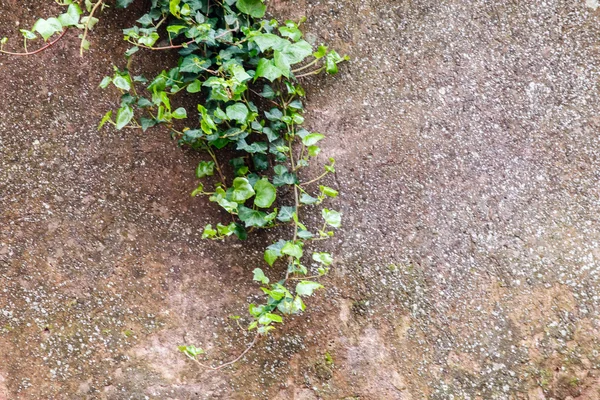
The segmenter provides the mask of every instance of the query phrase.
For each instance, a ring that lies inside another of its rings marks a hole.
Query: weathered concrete
[[[92,38],[94,49],[83,61],[76,57],[77,43],[67,41],[39,57],[23,59],[0,57],[0,398],[213,399],[249,398],[286,399],[600,399],[599,294],[600,232],[598,111],[600,12],[582,1],[309,1],[272,1],[274,14],[289,17],[309,16],[304,30],[317,42],[328,42],[354,58],[337,78],[310,80],[308,121],[312,129],[328,134],[324,154],[336,156],[339,170],[330,183],[340,189],[345,222],[341,237],[330,246],[338,260],[326,295],[310,302],[312,313],[294,319],[232,370],[217,374],[198,370],[175,352],[179,343],[195,343],[208,349],[212,359],[228,359],[248,342],[227,316],[244,312],[249,296],[257,290],[245,279],[261,258],[259,252],[242,257],[230,244],[201,242],[199,228],[219,215],[213,206],[187,195],[194,186],[193,166],[201,156],[180,150],[161,131],[148,134],[96,132],[96,121],[114,100],[114,93],[101,93],[94,88],[123,50],[118,31],[135,12],[116,20],[114,13]],[[13,30],[16,19],[26,26],[50,9],[35,4],[34,15],[19,12],[16,3],[0,0],[0,37]],[[269,238],[256,236],[250,244],[259,251]]]

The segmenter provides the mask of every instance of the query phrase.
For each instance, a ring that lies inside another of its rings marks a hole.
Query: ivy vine
[[[314,251],[308,258],[306,248],[308,243],[330,238],[341,225],[341,212],[321,207],[322,226],[310,229],[302,222],[303,216],[327,200],[338,196],[338,190],[317,183],[325,176],[335,172],[335,159],[329,158],[318,177],[304,179],[311,161],[321,153],[319,142],[325,138],[323,134],[308,131],[303,125],[305,91],[299,82],[304,77],[321,73],[336,74],[340,63],[349,59],[322,45],[315,48],[304,39],[300,26],[305,20],[281,23],[264,18],[267,8],[263,0],[151,0],[150,10],[139,19],[135,26],[123,30],[125,40],[133,46],[126,51],[127,69],[116,69],[100,83],[100,88],[115,87],[121,92],[119,109],[107,112],[100,122],[99,129],[108,123],[119,129],[132,128],[146,130],[157,125],[165,125],[181,145],[207,153],[210,159],[199,163],[195,173],[200,182],[190,195],[207,197],[231,215],[230,221],[206,225],[201,236],[205,239],[221,240],[231,236],[244,240],[251,231],[289,224],[294,228],[289,238],[277,240],[265,249],[264,261],[271,268],[278,262],[286,266],[283,275],[276,278],[268,269],[253,269],[253,280],[261,284],[264,300],[258,304],[250,304],[248,330],[256,332],[252,343],[236,359],[216,367],[201,364],[198,358],[205,351],[192,345],[179,346],[179,350],[203,367],[217,369],[233,364],[243,357],[261,336],[268,334],[286,315],[299,314],[305,310],[304,299],[323,287],[317,280],[328,272],[334,258],[327,252]],[[107,6],[104,0],[85,0],[82,5],[87,12],[85,16],[78,2],[66,0],[67,11],[58,17],[38,20],[31,30],[23,30],[25,53],[9,52],[0,47],[2,53],[24,55],[34,54],[49,47],[61,38],[70,27],[80,29],[81,52],[89,47],[86,34],[99,20],[93,15]],[[129,73],[134,54],[142,49],[176,51],[180,55],[177,66],[164,70],[152,79]],[[184,91],[198,96],[199,103],[194,110],[173,106],[175,95]],[[53,37],[58,37],[37,50],[28,52],[27,41],[36,39],[38,34],[46,41]],[[198,113],[199,124],[177,129],[194,112]],[[116,0],[116,7],[127,7],[133,0]],[[230,165],[234,176],[225,176],[225,165]],[[209,186],[207,176],[217,181]],[[3,47],[8,41],[4,37],[0,42]]]

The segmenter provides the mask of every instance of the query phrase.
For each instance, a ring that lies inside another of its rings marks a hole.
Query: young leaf
[[[57,18],[51,18],[45,19],[41,18],[37,20],[32,29],[32,31],[38,32],[44,39],[46,41],[54,34],[63,30],[63,26]]]
[[[180,107],[173,111],[172,116],[173,118],[178,119],[182,119],[187,118],[187,112],[185,108],[181,107]]]
[[[213,229],[211,224],[209,224],[205,226],[204,231],[203,229],[202,239],[206,239],[215,237],[217,233],[217,231]]]
[[[295,207],[291,206],[282,206],[279,212],[277,219],[280,221],[284,222],[288,222],[293,219],[292,218],[292,214],[293,215],[295,211]]]
[[[272,82],[277,79],[283,75],[283,71],[276,67],[273,61],[265,58],[261,58],[257,66],[255,75],[254,80],[259,79],[257,78],[263,77],[267,79]]]
[[[331,254],[324,252],[314,252],[312,256],[313,260],[314,260],[327,266],[331,265],[333,261]]]
[[[325,136],[321,134],[315,133],[305,136],[302,140],[303,144],[306,146],[310,146],[315,145],[318,141],[322,140]]]
[[[32,40],[37,38],[37,36],[32,32],[28,30],[22,29],[20,29],[20,31],[23,35],[25,39]]]
[[[236,6],[238,10],[255,18],[262,18],[266,11],[266,7],[261,0],[237,0]]]
[[[257,268],[253,270],[254,275],[253,280],[260,282],[266,285],[267,284],[269,283],[269,278],[265,276],[265,275],[262,269],[258,268]]]
[[[333,227],[338,228],[341,226],[341,213],[340,213],[336,211],[325,209],[322,210],[322,215],[327,224]]]
[[[198,355],[204,354],[204,350],[200,348],[196,348],[196,347],[192,345],[189,345],[185,346],[178,346],[178,350],[185,354],[187,356],[192,359],[196,359]]]
[[[233,182],[233,189],[231,197],[232,200],[238,203],[244,203],[248,199],[254,196],[255,192],[248,180],[248,179],[241,177],[236,177]]]
[[[240,205],[238,208],[238,215],[240,220],[244,222],[246,227],[262,227],[264,226],[269,222],[265,220],[266,213],[256,210]]]
[[[329,187],[321,185],[320,188],[321,193],[326,196],[334,198],[338,196],[339,192]]]
[[[263,208],[269,208],[276,199],[276,191],[275,187],[271,184],[267,178],[263,178],[254,185],[254,189],[256,192],[256,196],[254,200],[254,204],[258,207]]]
[[[106,113],[101,120],[98,126],[98,130],[100,130],[104,125],[104,124],[110,120],[111,120],[112,114],[113,113],[112,110]]]
[[[203,178],[207,176],[212,176],[214,175],[214,171],[215,163],[212,161],[201,161],[198,165],[196,169],[196,177],[199,178]]]
[[[120,75],[114,76],[113,83],[116,87],[125,91],[130,91],[131,87],[129,80],[124,77]]]
[[[281,253],[284,254],[289,255],[298,259],[302,258],[303,252],[301,246],[290,241],[285,244],[281,250]]]
[[[125,105],[118,109],[116,119],[116,129],[119,130],[126,126],[132,120],[133,116],[133,110],[131,106]]]
[[[248,117],[249,111],[244,103],[239,102],[234,104],[227,107],[226,110],[226,114],[230,120],[235,120],[239,122],[237,123],[244,124]]]
[[[319,289],[324,288],[324,286],[316,282],[310,281],[302,281],[297,284],[296,289],[296,293],[300,296],[311,296],[315,290]]]

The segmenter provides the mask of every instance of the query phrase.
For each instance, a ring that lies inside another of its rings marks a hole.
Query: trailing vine
[[[280,263],[286,267],[280,276],[258,267],[253,270],[253,280],[261,284],[264,300],[258,304],[250,304],[247,330],[256,332],[253,341],[236,359],[216,367],[201,364],[198,358],[205,351],[192,345],[179,346],[179,350],[203,367],[216,370],[237,362],[255,345],[260,336],[267,335],[286,315],[299,314],[305,310],[304,299],[323,287],[317,280],[328,273],[333,261],[332,254],[315,250],[308,258],[306,244],[330,238],[341,225],[341,212],[326,208],[321,208],[322,225],[310,230],[302,221],[307,213],[323,203],[326,199],[338,197],[338,190],[317,183],[327,175],[335,172],[335,160],[330,158],[316,178],[308,178],[310,162],[320,154],[319,142],[326,136],[304,129],[304,90],[299,81],[305,77],[321,73],[336,74],[340,63],[348,59],[322,45],[315,48],[304,39],[300,26],[303,22],[267,20],[265,0],[151,0],[150,10],[140,18],[135,26],[124,30],[124,39],[133,46],[124,54],[128,60],[126,69],[114,68],[114,75],[103,78],[100,88],[115,86],[121,93],[119,109],[107,112],[100,122],[98,129],[109,123],[117,129],[136,128],[144,131],[156,125],[165,125],[181,145],[205,152],[211,159],[199,162],[195,173],[200,182],[190,195],[207,197],[231,215],[230,221],[206,225],[201,236],[205,239],[222,240],[233,235],[244,241],[251,231],[289,224],[292,228],[289,238],[277,240],[265,249],[264,260],[270,268]],[[106,5],[104,0],[85,0],[86,17],[77,3],[67,0],[68,11],[57,18],[39,19],[31,30],[23,30],[25,55],[34,54],[49,47],[61,38],[69,28],[81,29],[81,54],[88,46],[87,33],[99,21],[94,15]],[[177,66],[163,71],[150,80],[141,75],[133,76],[129,70],[135,53],[142,49],[177,51],[180,57]],[[173,106],[175,95],[184,91],[198,96],[199,103],[194,110]],[[27,51],[27,40],[36,39],[36,32],[46,40],[55,35],[60,36],[36,51]],[[180,128],[197,109],[199,123]],[[133,0],[117,0],[116,7],[127,7]],[[234,175],[228,177],[224,170],[228,164]],[[210,186],[205,182],[207,177],[213,177]],[[12,54],[0,47],[2,53]]]

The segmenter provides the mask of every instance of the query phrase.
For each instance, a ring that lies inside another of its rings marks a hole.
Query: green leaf
[[[37,20],[32,29],[32,31],[38,32],[44,39],[45,41],[57,32],[61,32],[63,29],[61,22],[57,18],[53,18],[43,19],[42,18]]]
[[[331,254],[324,252],[314,252],[312,256],[313,260],[314,260],[327,266],[331,265],[333,263],[333,259],[331,255]]]
[[[214,195],[210,196],[209,199],[212,202],[216,202],[229,213],[235,213],[238,209],[238,203],[231,201],[227,200],[225,191],[221,187],[217,187]]]
[[[338,196],[339,192],[329,187],[320,185],[320,189],[321,193],[326,196],[334,198]]]
[[[267,284],[269,283],[269,278],[265,276],[265,275],[262,269],[258,268],[257,268],[253,270],[253,274],[254,274],[253,280],[260,282],[266,285]]]
[[[100,84],[99,83],[99,87],[103,89],[107,88],[110,83],[112,82],[112,78],[108,76],[105,76],[102,80]]]
[[[116,5],[117,8],[125,8],[129,6],[133,1],[134,0],[117,0]]]
[[[333,75],[337,73],[338,71],[337,63],[341,62],[343,59],[336,51],[332,50],[327,54],[325,62],[326,72]]]
[[[308,146],[308,152],[309,156],[314,157],[315,157],[320,153],[321,149],[320,147],[312,145],[314,146]]]
[[[282,206],[280,210],[277,219],[280,221],[284,222],[288,222],[292,220],[292,217],[295,211],[295,207],[291,206]]]
[[[113,113],[112,110],[106,113],[101,120],[98,126],[98,130],[100,130],[105,124],[107,122],[110,120],[111,120],[112,114]]]
[[[266,33],[253,36],[251,40],[256,43],[262,52],[266,52],[266,51],[271,49],[275,51],[280,51],[292,44],[289,41],[278,36],[274,34]]]
[[[28,30],[22,29],[20,29],[20,31],[23,35],[25,39],[32,40],[36,39],[37,37],[34,33]]]
[[[173,111],[172,116],[173,118],[178,119],[182,119],[187,118],[187,112],[185,108],[181,107],[180,107]]]
[[[140,118],[140,122],[143,132],[144,132],[151,127],[155,126],[158,122],[155,119],[151,118],[142,117]]]
[[[220,236],[229,236],[233,234],[236,228],[236,224],[237,223],[233,222],[228,225],[224,225],[220,223],[217,224],[217,230]]]
[[[233,182],[233,189],[231,197],[232,200],[238,203],[244,203],[248,199],[255,195],[255,192],[252,186],[246,178],[242,177],[236,177]]]
[[[79,23],[79,19],[82,12],[78,4],[73,3],[69,5],[66,13],[59,15],[58,19],[63,27],[75,26]]]
[[[295,42],[302,38],[302,32],[299,30],[297,25],[292,21],[286,21],[286,25],[278,28],[279,31],[282,36],[287,37],[294,41]]]
[[[280,186],[287,185],[293,185],[298,183],[298,179],[295,173],[285,172],[284,174],[280,175],[276,175],[273,179],[273,184],[278,187]]]
[[[261,95],[262,96],[268,99],[271,99],[275,98],[276,94],[272,87],[268,85],[264,85]]]
[[[256,192],[256,196],[254,200],[254,204],[258,207],[263,208],[269,208],[276,199],[276,188],[271,184],[267,178],[263,178],[254,185],[254,189]]]
[[[306,136],[302,139],[303,144],[306,146],[310,146],[315,145],[318,141],[322,140],[325,136],[321,134],[317,133],[313,133]]]
[[[251,209],[242,205],[239,206],[238,215],[240,220],[244,222],[246,227],[250,227],[253,226],[258,227],[262,227],[264,226],[269,222],[265,219],[266,213],[256,210]]]
[[[116,129],[119,130],[126,126],[132,120],[133,116],[133,108],[127,105],[118,109],[117,115],[116,118]]]
[[[239,102],[234,104],[227,107],[226,109],[226,113],[230,120],[235,120],[239,122],[237,123],[244,124],[248,117],[249,111],[247,107],[244,103]]]
[[[183,25],[170,25],[167,27],[167,31],[170,33],[177,34],[182,30],[187,28],[187,26]],[[139,20],[138,21],[139,23]]]
[[[255,18],[262,18],[265,14],[266,10],[266,6],[263,4],[262,0],[237,0],[236,6],[238,10]]]
[[[319,203],[319,199],[313,197],[303,192],[300,198],[300,202],[303,204],[307,204],[309,205]]]
[[[309,239],[313,237],[314,235],[310,232],[306,230],[299,230],[297,234],[298,237],[302,239]]]
[[[198,165],[196,169],[196,177],[199,178],[203,178],[207,176],[212,176],[214,175],[214,171],[215,163],[212,161],[201,161]]]
[[[120,75],[116,75],[113,80],[113,84],[120,89],[125,90],[123,91],[128,91],[132,88],[128,79]]]
[[[267,249],[264,254],[264,259],[268,264],[268,265],[272,267],[274,263],[277,259],[279,257],[276,253],[275,251]]]
[[[204,193],[204,188],[202,184],[200,183],[198,187],[192,191],[191,196],[194,197],[200,194]]]
[[[195,93],[200,92],[202,87],[202,83],[198,80],[196,79],[186,87],[187,92],[191,93]]]
[[[99,19],[92,16],[92,17],[89,16],[85,16],[81,18],[80,23],[88,26],[88,29],[93,29],[93,28],[99,21]]]
[[[180,0],[170,0],[169,3],[169,9],[172,15],[173,15],[178,18],[180,18],[180,8],[179,6]]]
[[[281,316],[275,314],[269,313],[265,313],[259,317],[258,322],[263,325],[267,325],[271,323],[272,322],[276,322],[281,323],[283,320]]]
[[[320,59],[324,57],[327,53],[328,49],[326,46],[320,45],[317,50],[317,51],[313,53],[313,57],[317,58],[315,59]]]
[[[327,224],[333,227],[338,228],[341,226],[341,213],[340,213],[336,211],[325,209],[322,210],[322,215]]]
[[[202,239],[214,238],[216,236],[217,232],[217,231],[213,229],[211,224],[207,224],[203,230]]]
[[[263,77],[267,79],[272,82],[282,76],[283,72],[279,68],[275,66],[274,61],[266,58],[261,58],[257,66],[255,75],[254,80],[258,79],[259,77]]]
[[[324,288],[324,286],[316,282],[310,281],[302,281],[297,284],[296,289],[296,293],[300,296],[311,296],[315,290],[319,289]]]
[[[302,258],[303,253],[302,248],[299,244],[294,243],[290,241],[285,244],[281,250],[281,253],[289,255],[298,259]]]
[[[187,356],[192,359],[196,359],[198,355],[204,354],[204,350],[200,348],[196,348],[196,347],[192,345],[189,345],[185,346],[178,346],[178,350],[180,351]]]

